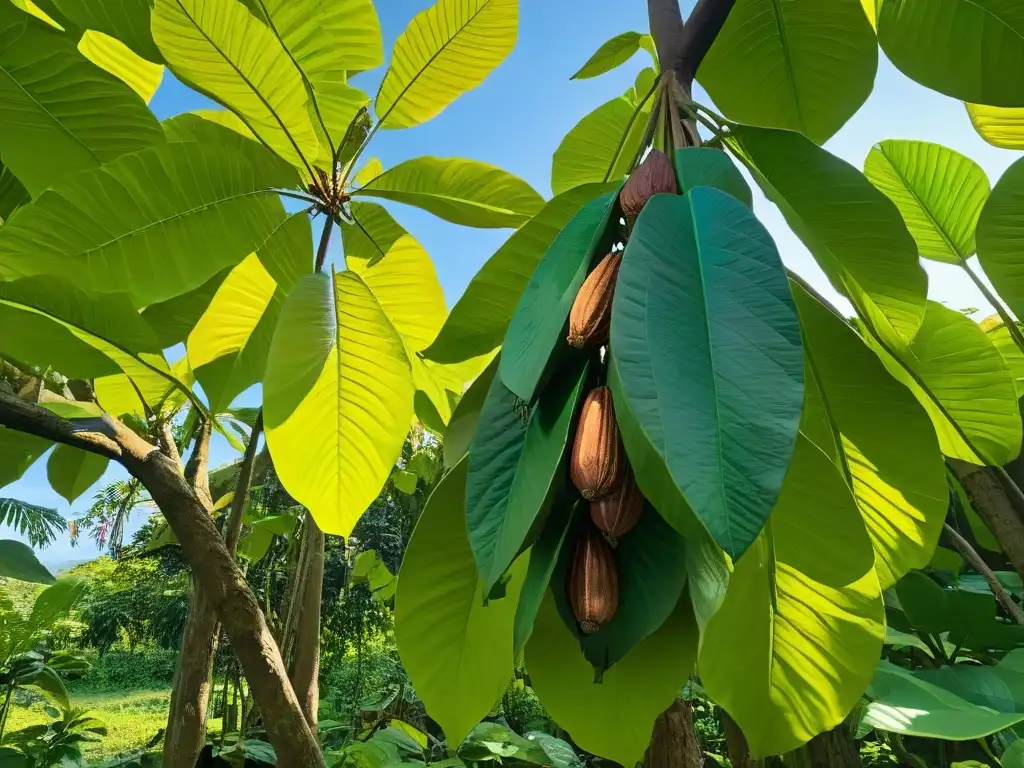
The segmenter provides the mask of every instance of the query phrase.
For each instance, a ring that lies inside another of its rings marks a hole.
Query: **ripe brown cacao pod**
[[[583,633],[592,634],[610,622],[617,612],[619,603],[619,589],[617,569],[611,547],[594,527],[587,525],[576,546],[567,584],[568,596],[574,615]]]
[[[631,222],[635,220],[648,200],[656,194],[661,193],[677,194],[678,190],[674,169],[668,155],[654,148],[644,160],[631,174],[621,190],[619,196],[620,205],[627,220]]]
[[[609,338],[612,302],[615,283],[622,257],[622,252],[613,252],[605,256],[591,272],[581,287],[575,299],[570,314],[568,342],[572,347],[583,348],[599,346],[607,343]]]
[[[618,427],[615,420],[611,391],[607,386],[600,386],[591,391],[582,406],[570,461],[570,475],[573,482],[584,498],[591,501],[605,497],[618,488],[621,483],[625,461],[621,444]]]
[[[635,481],[632,471],[627,468],[623,482],[608,496],[590,503],[590,516],[596,527],[608,537],[614,547],[614,540],[624,535],[634,528],[640,518],[644,505],[644,498]]]

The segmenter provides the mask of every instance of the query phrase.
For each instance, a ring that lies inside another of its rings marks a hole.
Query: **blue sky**
[[[430,123],[409,130],[378,132],[367,156],[378,156],[386,167],[415,156],[466,157],[492,163],[520,176],[549,198],[551,156],[564,135],[588,112],[630,87],[637,73],[651,62],[644,51],[614,72],[587,81],[569,81],[570,76],[607,39],[626,30],[647,31],[645,0],[589,0],[585,3],[521,0],[519,41],[514,51],[481,87],[465,95]],[[888,138],[912,138],[945,144],[977,160],[994,182],[1020,154],[988,146],[974,133],[962,104],[918,86],[899,73],[882,56],[872,96],[853,119],[825,146],[859,168],[873,143]],[[504,230],[472,230],[448,224],[415,209],[395,205],[395,216],[432,254],[450,308],[474,274],[510,233]],[[756,194],[755,210],[775,238],[785,262],[829,296],[836,298],[820,271],[773,206]],[[0,490],[0,494],[56,508],[67,517],[74,517],[88,507],[94,492],[124,471],[112,467],[98,484],[71,507],[48,487],[43,457],[19,482]],[[930,297],[958,309],[970,306],[990,311],[980,294],[954,266],[925,263],[930,276]],[[159,118],[209,106],[208,102],[167,76],[151,105]],[[380,0],[378,4],[387,52],[413,15],[432,4],[427,0]],[[62,540],[40,553],[45,563],[54,564],[99,554],[89,541],[73,549]],[[362,74],[352,81],[372,95],[383,71]],[[234,453],[222,439],[216,439],[212,451],[214,463],[229,460]],[[702,103],[711,103],[698,86],[693,96]],[[333,242],[332,256],[340,256],[340,243]],[[142,521],[143,513],[137,513],[131,531]],[[256,395],[251,392],[242,397],[251,405]],[[683,0],[684,13],[694,3]]]

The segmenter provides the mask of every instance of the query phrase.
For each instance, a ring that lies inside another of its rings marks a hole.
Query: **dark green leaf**
[[[712,187],[728,193],[749,207],[753,207],[752,195],[749,186],[736,166],[725,152],[717,149],[705,147],[688,147],[675,151],[675,167],[680,193],[685,194],[695,187]]]
[[[517,656],[523,650],[533,631],[534,624],[558,564],[562,547],[571,528],[574,513],[569,499],[557,496],[552,506],[538,540],[531,546],[529,563],[516,613],[514,631],[514,647]]]
[[[52,444],[49,440],[13,430],[0,426],[0,488],[17,481],[24,473]]]
[[[977,231],[977,247],[979,262],[1001,297],[1013,312],[1019,316],[1024,312],[1024,264],[1019,257],[1024,247],[1024,197],[1024,159],[1019,159],[1010,166],[996,184],[980,215]]]
[[[50,456],[47,466],[48,479],[53,489],[71,504],[100,479],[108,467],[109,460],[105,457],[66,445],[58,445]]]
[[[442,444],[445,466],[449,468],[454,467],[467,453],[476,430],[481,411],[497,372],[500,356],[494,359],[463,395],[455,409],[444,432]]]
[[[150,30],[151,0],[90,0],[86,3],[79,0],[49,0],[59,11],[78,26],[84,29],[97,30],[119,40],[141,57],[152,62],[161,63],[163,59],[154,41]]]
[[[25,581],[46,584],[52,584],[55,580],[53,576],[36,558],[31,548],[21,542],[10,540],[0,540],[0,576]]]

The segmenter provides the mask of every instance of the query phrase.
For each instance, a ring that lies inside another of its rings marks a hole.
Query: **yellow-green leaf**
[[[86,30],[79,42],[78,49],[83,55],[95,64],[126,83],[149,104],[157,90],[163,77],[164,67],[146,60],[136,54],[121,41],[95,30]]]
[[[99,480],[106,470],[109,460],[105,457],[66,445],[58,445],[47,462],[47,476],[52,488],[71,504]]]
[[[141,354],[135,359],[112,348],[102,350],[121,367],[123,373],[94,379],[94,387],[99,404],[107,412],[116,416],[131,414],[143,419],[147,417],[146,408],[163,415],[174,414],[183,406],[187,398],[181,388],[190,388],[195,380],[186,356],[171,366],[162,355]],[[139,398],[140,392],[145,403]]]
[[[648,50],[654,50],[654,42],[652,36],[631,31],[616,36],[605,42],[570,79],[574,80],[592,78],[612,70],[629,60],[636,53],[643,47]]]
[[[1024,149],[1024,107],[998,107],[978,104],[966,103],[966,109],[976,132],[988,143],[1001,148],[1016,150]]]
[[[516,41],[518,30],[518,0],[438,0],[434,5],[417,15],[397,40],[390,65],[376,98],[376,112],[384,128],[405,128],[423,123],[437,115],[460,95],[478,86],[510,53]]]
[[[354,181],[357,186],[364,186],[375,179],[383,173],[384,169],[381,161],[377,158],[371,158],[355,176]]]
[[[347,271],[333,275],[311,274],[298,281],[285,300],[269,353],[264,381],[264,412],[268,445],[281,482],[292,496],[311,511],[325,533],[348,536],[366,508],[380,494],[402,449],[412,419],[413,389],[410,367],[402,340],[371,291],[357,274]]]

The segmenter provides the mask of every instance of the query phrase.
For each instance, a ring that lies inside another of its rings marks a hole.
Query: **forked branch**
[[[654,39],[662,72],[675,71],[678,83],[689,93],[698,68],[714,42],[735,4],[735,0],[698,0],[688,19],[683,23],[678,0],[648,0],[649,21],[651,33]]]

